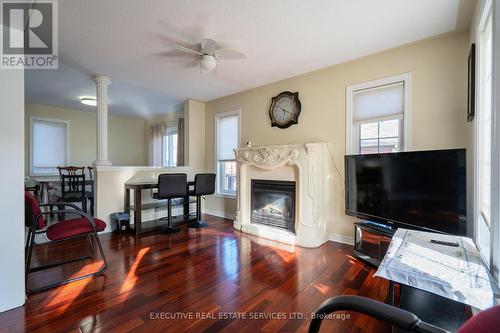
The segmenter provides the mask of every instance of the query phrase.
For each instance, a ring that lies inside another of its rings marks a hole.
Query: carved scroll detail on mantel
[[[240,149],[235,150],[236,160],[239,162],[246,164],[250,164],[259,168],[270,170],[284,166],[285,164],[294,165],[299,157],[299,153],[297,149],[292,149],[269,147],[260,147],[262,148]]]

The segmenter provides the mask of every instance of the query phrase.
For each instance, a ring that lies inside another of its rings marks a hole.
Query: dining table
[[[50,194],[49,192],[52,187],[56,186],[60,186],[61,182],[60,176],[33,176],[28,179],[36,183],[40,186],[40,195],[39,199],[41,204],[45,204],[50,202]],[[90,186],[94,184],[94,179],[86,179],[84,184]]]

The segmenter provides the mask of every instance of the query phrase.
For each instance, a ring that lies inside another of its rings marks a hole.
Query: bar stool
[[[180,228],[175,228],[171,226],[172,218],[172,199],[177,198],[183,197],[183,198],[187,196],[187,175],[183,173],[171,173],[167,174],[160,174],[158,178],[158,192],[153,196],[155,199],[162,200],[167,199],[168,216],[166,217],[167,221],[167,227],[162,230],[162,233],[170,234],[175,233],[180,231]],[[166,218],[160,218],[160,220],[164,220]]]
[[[203,173],[199,174],[196,174],[194,184],[194,189],[189,191],[188,194],[191,196],[196,196],[196,207],[197,221],[187,225],[191,228],[203,228],[208,227],[208,223],[201,221],[201,197],[204,195],[210,195],[215,193],[215,183],[216,175],[211,173]]]

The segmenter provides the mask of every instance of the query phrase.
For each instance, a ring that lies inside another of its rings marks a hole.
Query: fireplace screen
[[[263,180],[251,180],[251,223],[255,223],[262,224],[295,232],[295,182],[285,181]]]

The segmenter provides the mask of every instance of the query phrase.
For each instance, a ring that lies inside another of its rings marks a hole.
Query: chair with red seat
[[[79,209],[76,205],[64,202],[50,203],[40,205],[32,194],[25,192],[25,210],[26,212],[25,225],[28,229],[28,235],[26,245],[27,252],[25,277],[26,281],[26,288],[28,292],[36,292],[85,278],[102,274],[107,268],[107,263],[98,234],[106,228],[106,223],[99,219],[94,218]],[[34,289],[28,289],[28,276],[30,273],[73,262],[92,258],[94,254],[94,248],[92,244],[92,236],[94,237],[99,249],[103,262],[102,267],[95,272],[83,275]],[[42,266],[31,267],[31,263],[34,247],[43,246],[76,238],[87,238],[89,247],[89,254],[81,257],[51,264]],[[48,226],[46,216],[52,213],[62,215],[77,215],[77,217],[57,222]],[[35,236],[39,234],[45,234],[49,242],[39,244],[35,242]],[[59,207],[58,211],[42,211],[41,207],[52,205]]]

